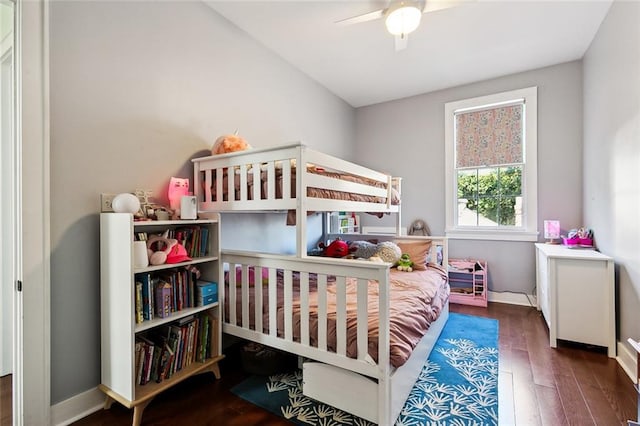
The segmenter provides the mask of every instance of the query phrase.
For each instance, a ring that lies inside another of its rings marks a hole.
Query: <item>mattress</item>
[[[396,368],[404,364],[432,322],[438,318],[449,297],[449,287],[446,272],[437,265],[429,264],[425,271],[400,272],[393,268],[390,273],[389,311],[390,317],[390,361],[392,366]],[[357,354],[357,281],[347,278],[347,356],[356,358]],[[378,357],[378,282],[370,281],[368,287],[368,354],[376,362]],[[335,280],[329,280],[327,284],[327,350],[336,352],[336,289]],[[311,346],[318,347],[317,331],[318,320],[317,309],[318,296],[315,276],[310,275],[309,314],[310,321],[309,328]],[[300,341],[300,307],[298,278],[294,272],[293,297],[293,340]],[[284,310],[284,292],[283,273],[279,270],[277,288],[277,310],[278,335],[283,338]],[[267,334],[269,330],[268,291],[266,283],[262,289],[264,303],[262,315],[263,333]],[[250,328],[255,331],[255,310],[254,306],[255,292],[255,279],[250,275],[250,309]],[[237,318],[239,323],[242,310],[241,291],[238,278],[236,286]],[[225,319],[229,319],[228,297],[225,297]],[[229,290],[227,282],[226,287],[227,295]]]

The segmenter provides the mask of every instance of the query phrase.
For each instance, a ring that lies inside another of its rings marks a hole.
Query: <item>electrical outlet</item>
[[[101,196],[101,212],[114,212],[112,204],[114,198],[115,198],[116,194],[102,193]]]

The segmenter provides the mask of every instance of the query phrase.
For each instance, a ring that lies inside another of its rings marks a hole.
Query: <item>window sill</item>
[[[509,231],[487,230],[482,230],[448,229],[445,233],[449,239],[483,240],[512,241],[537,242],[539,234],[537,231],[533,232],[529,231]]]

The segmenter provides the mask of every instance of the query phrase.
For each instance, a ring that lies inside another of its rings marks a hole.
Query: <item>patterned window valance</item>
[[[456,152],[456,168],[491,166],[506,164],[523,163],[523,102],[518,104],[465,112],[455,113]]]

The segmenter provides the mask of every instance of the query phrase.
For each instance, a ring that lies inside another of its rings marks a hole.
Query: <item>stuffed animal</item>
[[[383,261],[388,263],[395,264],[399,259],[402,253],[398,245],[393,242],[389,241],[384,241],[377,244],[377,249],[374,256],[380,257]]]
[[[177,245],[178,241],[175,239],[170,239],[164,236],[154,235],[147,240],[147,252],[149,259],[149,263],[152,265],[161,265],[167,263],[167,258],[173,247]]]
[[[377,244],[367,241],[354,241],[349,244],[349,251],[355,258],[359,258],[368,259],[375,255],[378,248]]]
[[[395,264],[399,260],[402,253],[398,245],[390,241],[384,241],[376,244],[366,241],[354,241],[349,245],[349,250],[352,255],[357,258],[370,259],[375,257],[380,259],[384,262]]]
[[[349,254],[349,250],[348,245],[346,242],[339,239],[335,239],[330,245],[326,247],[325,252],[325,256],[332,257],[343,257]]]
[[[413,261],[411,261],[409,254],[405,253],[401,255],[401,256],[397,263],[397,269],[400,271],[412,272]]]
[[[231,135],[225,135],[218,137],[213,146],[211,150],[212,155],[215,155],[228,153],[246,150],[252,148],[250,144],[243,138],[236,134]]]

